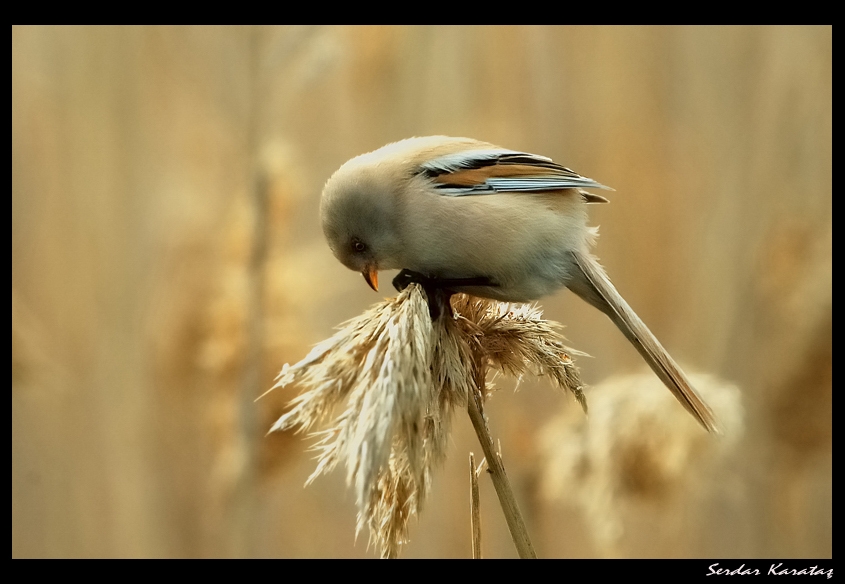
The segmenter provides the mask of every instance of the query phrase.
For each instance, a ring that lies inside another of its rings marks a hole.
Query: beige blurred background
[[[12,27],[12,557],[373,557],[364,534],[354,541],[355,507],[340,470],[302,488],[315,463],[301,435],[263,435],[297,390],[288,387],[254,404],[285,362],[296,362],[340,323],[382,298],[334,259],[323,239],[317,214],[321,185],[344,160],[406,136],[436,134],[466,136],[545,155],[616,189],[610,205],[592,207],[593,223],[602,226],[597,253],[620,290],[684,368],[734,389],[728,404],[731,435],[721,439],[671,428],[688,414],[673,403],[655,420],[674,420],[665,428],[645,422],[632,435],[621,432],[636,409],[611,389],[645,366],[607,319],[566,291],[541,301],[548,318],[563,322],[571,345],[592,355],[578,361],[592,401],[589,419],[545,381],[502,381],[487,410],[540,557],[831,557],[832,199],[832,27]],[[433,493],[412,532],[404,557],[470,557],[467,452],[481,453],[465,414],[457,411],[449,459],[434,477]],[[515,557],[491,484],[482,480],[483,548],[487,557]],[[579,472],[557,472],[555,459],[581,448]],[[609,446],[587,455],[590,432],[600,432]]]

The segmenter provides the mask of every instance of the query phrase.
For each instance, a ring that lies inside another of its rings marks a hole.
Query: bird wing
[[[547,157],[499,148],[465,150],[440,156],[422,163],[417,172],[430,180],[438,193],[447,196],[461,196],[494,194],[504,192],[523,192],[589,188],[612,189],[556,163]],[[605,198],[598,195],[582,192],[587,202],[608,202]]]

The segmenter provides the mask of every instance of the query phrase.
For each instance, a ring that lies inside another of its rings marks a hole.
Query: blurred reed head
[[[579,510],[600,556],[611,557],[664,554],[666,549],[677,551],[690,543],[690,552],[703,549],[700,543],[692,545],[708,521],[721,522],[720,531],[729,530],[740,515],[730,510],[742,508],[736,501],[746,496],[736,469],[737,454],[745,432],[745,417],[740,388],[713,375],[693,374],[689,376],[696,388],[712,407],[724,430],[723,436],[705,434],[690,416],[679,415],[676,401],[657,377],[648,372],[615,376],[591,388],[592,413],[588,419],[564,411],[550,420],[540,432],[541,468],[540,493],[547,503],[560,502]],[[734,517],[719,519],[720,514]]]
[[[470,392],[483,397],[487,390],[486,375],[490,367],[519,377],[528,373],[550,376],[558,386],[571,392],[586,409],[579,373],[570,356],[580,353],[564,346],[559,324],[543,320],[538,307],[506,304],[459,294],[452,297],[453,316],[431,321],[425,292],[414,283],[395,298],[387,299],[344,324],[336,335],[317,345],[301,362],[284,366],[272,390],[292,383],[303,390],[291,403],[291,409],[272,426],[270,432],[292,429],[306,431],[327,420],[345,399],[345,407],[326,429],[315,432],[318,465],[308,482],[344,462],[348,484],[354,487],[358,509],[358,532],[367,525],[371,542],[383,557],[396,557],[407,540],[409,519],[420,512],[430,485],[433,467],[445,457],[452,410],[465,407]]]

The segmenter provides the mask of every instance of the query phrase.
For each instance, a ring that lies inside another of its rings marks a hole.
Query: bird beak
[[[377,269],[373,266],[368,266],[362,270],[362,274],[367,283],[374,291],[378,291],[378,273]]]

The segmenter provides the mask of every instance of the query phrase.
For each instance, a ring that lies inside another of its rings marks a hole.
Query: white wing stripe
[[[535,190],[549,188],[575,188],[579,187],[596,188],[608,188],[593,180],[585,177],[568,177],[564,178],[548,177],[537,178],[527,177],[512,178],[502,177],[492,177],[484,181],[494,189],[499,190]]]
[[[487,179],[484,183],[462,187],[452,185],[436,186],[436,192],[443,195],[452,196],[460,196],[494,194],[501,192],[525,192],[547,190],[554,190],[570,188],[597,188],[611,190],[613,189],[583,176],[579,179],[571,178],[563,178],[557,179],[548,177],[540,178],[506,178],[496,177]]]

